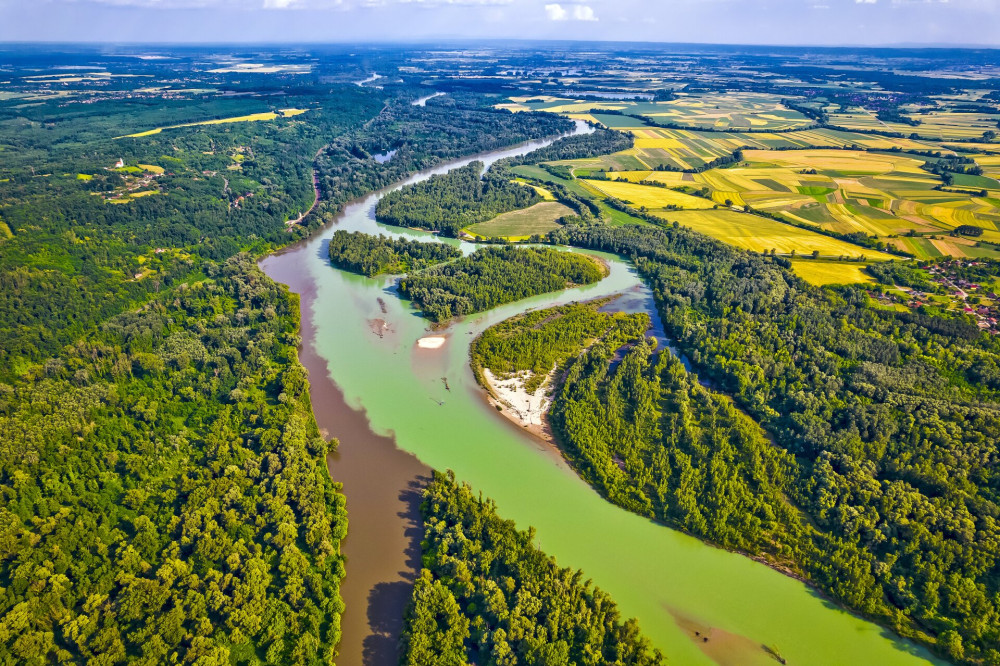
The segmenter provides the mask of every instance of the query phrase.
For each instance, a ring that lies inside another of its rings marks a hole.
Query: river
[[[486,327],[525,310],[628,291],[630,301],[651,303],[651,297],[632,267],[613,255],[599,254],[610,263],[611,274],[598,284],[520,301],[455,323],[441,332],[447,342],[437,350],[417,347],[417,340],[430,334],[426,322],[396,295],[393,277],[369,279],[331,268],[327,256],[328,239],[336,228],[435,241],[434,235],[376,224],[373,211],[382,191],[347,206],[329,228],[260,262],[266,274],[302,296],[302,362],[310,373],[312,405],[319,425],[342,443],[328,463],[333,478],[344,485],[351,528],[342,547],[348,561],[342,592],[346,606],[338,665],[394,664],[401,617],[419,562],[419,489],[432,469],[453,469],[457,476],[496,501],[501,514],[523,528],[536,527],[538,545],[564,565],[579,568],[616,600],[624,617],[637,617],[643,631],[673,664],[777,664],[764,646],[774,648],[791,664],[934,664],[926,651],[833,605],[805,585],[746,557],[716,548],[607,503],[575,474],[552,447],[533,438],[489,407],[468,366],[468,347],[474,336]],[[487,163],[549,144],[537,141],[505,150],[464,158],[412,176],[406,182],[415,182],[478,159]],[[447,239],[468,252],[475,246]]]

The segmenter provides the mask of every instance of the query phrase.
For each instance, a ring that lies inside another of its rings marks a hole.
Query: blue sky
[[[0,0],[0,40],[227,42],[295,41],[430,40],[441,38],[522,38],[762,44],[881,45],[905,44],[1000,45],[1000,0],[592,0],[573,2],[539,0]]]

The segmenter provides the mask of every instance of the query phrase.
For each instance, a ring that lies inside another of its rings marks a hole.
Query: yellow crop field
[[[136,165],[147,172],[157,174],[164,174],[164,168],[159,166],[153,165],[141,164]]]
[[[867,264],[854,262],[839,262],[808,260],[792,260],[792,268],[795,273],[811,284],[819,286],[837,284],[874,283],[874,279],[863,270]]]
[[[907,157],[879,155],[861,151],[839,150],[821,150],[771,151],[749,150],[744,152],[744,158],[751,163],[760,163],[799,169],[808,168],[845,172],[852,174],[861,174],[876,175],[894,171],[918,174],[927,174],[919,168],[922,162]]]
[[[714,202],[699,197],[695,197],[662,187],[638,184],[617,180],[615,181],[588,181],[588,185],[603,194],[629,203],[637,207],[644,207],[651,210],[662,209],[671,206],[678,206],[687,209],[705,209],[714,207]]]
[[[163,194],[157,190],[144,190],[146,191],[132,192],[128,193],[119,198],[109,199],[107,203],[117,204],[121,204],[130,202],[138,198],[154,195],[158,195]]]
[[[241,122],[252,122],[273,120],[280,117],[292,117],[306,112],[308,110],[302,109],[282,109],[277,112],[266,112],[221,119],[216,119],[175,125],[157,128],[137,133],[116,137],[117,139],[126,138],[138,138],[158,134],[165,130],[204,125],[211,125]]]
[[[774,250],[780,254],[809,254],[818,250],[821,256],[834,257],[853,257],[864,256],[869,260],[881,261],[891,259],[890,255],[865,248],[804,229],[780,223],[766,218],[725,209],[712,210],[667,212],[657,214],[663,219],[680,224],[737,247],[758,252]]]

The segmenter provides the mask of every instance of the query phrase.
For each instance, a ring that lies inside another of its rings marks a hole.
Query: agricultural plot
[[[838,284],[859,284],[876,282],[873,278],[864,271],[867,263],[797,259],[791,261],[793,271],[798,275],[811,284],[819,286]]]
[[[751,129],[756,130],[784,130],[810,126],[814,121],[800,113],[782,106],[779,98],[772,95],[752,93],[729,93],[721,94],[685,95],[673,100],[656,104],[633,104],[634,112],[660,122],[681,125],[689,125],[693,128],[707,128],[721,130]]]
[[[913,254],[915,258],[922,260],[933,259],[948,256],[960,258],[989,258],[996,259],[1000,258],[1000,249],[990,245],[981,244],[972,239],[941,235],[928,236],[902,237],[889,240],[891,244],[899,249]]]
[[[700,168],[718,158],[729,156],[737,149],[801,149],[858,147],[875,150],[888,150],[893,148],[922,151],[942,149],[934,144],[907,139],[890,138],[824,129],[816,129],[781,133],[761,132],[749,133],[727,132],[711,132],[644,127],[627,127],[611,123],[612,127],[629,131],[635,136],[635,147],[626,154],[644,166],[636,169],[664,167],[683,170]],[[594,161],[591,165],[613,166],[620,171],[621,153],[617,157],[606,156]],[[603,116],[610,121],[620,116]]]
[[[637,208],[644,208],[652,211],[665,209],[672,206],[688,210],[696,210],[714,208],[715,202],[706,199],[689,195],[663,187],[633,183],[625,181],[609,181],[591,180],[585,181],[586,185],[602,195],[621,200]]]
[[[891,259],[891,255],[864,248],[841,240],[758,216],[726,209],[668,212],[657,214],[670,222],[675,222],[737,247],[757,252],[774,251],[780,254],[809,254],[817,250],[820,256],[852,258],[863,256],[868,260],[880,261]]]
[[[473,225],[463,230],[474,236],[482,238],[493,238],[502,237],[514,240],[526,239],[535,234],[544,234],[555,229],[559,228],[558,219],[565,216],[574,214],[573,210],[561,203],[554,201],[543,201],[527,208],[504,213],[488,221]]]
[[[597,101],[548,96],[529,96],[511,97],[510,101],[496,106],[514,111],[543,111],[577,116],[585,114],[610,127],[617,128],[643,127],[644,121],[629,116],[642,116],[659,123],[684,126],[693,129],[736,130],[789,130],[806,127],[814,124],[811,119],[782,105],[779,96],[755,93],[727,93],[722,94],[681,94],[678,99],[663,102],[620,100],[607,100]],[[600,114],[609,110],[617,111],[628,115]]]
[[[990,246],[977,247],[975,240],[950,236],[952,229],[965,224],[982,228],[981,240],[1000,243],[1000,189],[993,190],[995,179],[969,176],[976,181],[963,186],[959,177],[954,188],[934,189],[942,184],[938,177],[921,169],[925,158],[899,153],[811,149],[782,151],[746,150],[740,167],[710,170],[699,174],[656,171],[619,172],[611,175],[624,182],[659,182],[673,188],[708,189],[714,203],[740,207],[748,205],[757,210],[775,214],[791,222],[813,226],[840,233],[863,233],[923,259],[951,254],[958,257],[993,256]],[[960,187],[987,188],[987,197],[972,196]],[[992,156],[983,157],[986,168],[1000,168],[1000,158],[994,166]]]
[[[997,124],[1000,119],[1000,114],[972,113],[964,113],[941,111],[910,115],[915,120],[921,121],[919,125],[913,126],[908,124],[882,121],[871,112],[860,108],[849,108],[846,113],[831,114],[830,124],[849,129],[870,130],[899,133],[908,136],[915,133],[923,138],[938,140],[951,140],[978,139],[988,130],[997,130]]]

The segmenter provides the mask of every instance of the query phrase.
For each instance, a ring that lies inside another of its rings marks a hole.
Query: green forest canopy
[[[653,650],[634,620],[622,621],[612,599],[583,579],[582,572],[560,567],[533,544],[533,531],[518,531],[512,522],[500,518],[492,501],[476,496],[468,485],[455,482],[454,474],[436,474],[424,493],[422,509],[426,539],[421,544],[423,568],[415,584],[402,641],[403,654],[401,663],[407,666],[461,666],[478,663],[505,664],[536,664],[649,665],[662,663],[660,652]]]
[[[531,296],[563,289],[575,285],[592,284],[603,278],[607,270],[597,260],[582,254],[563,252],[550,248],[525,248],[504,246],[481,248],[469,256],[404,278],[399,285],[400,293],[414,303],[431,320],[437,322],[486,310]]]

